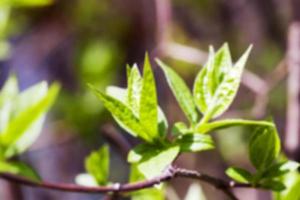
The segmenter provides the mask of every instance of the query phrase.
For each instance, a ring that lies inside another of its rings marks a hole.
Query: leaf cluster
[[[217,52],[210,46],[208,61],[196,76],[192,92],[182,78],[170,67],[158,59],[156,61],[163,71],[170,87],[180,107],[183,111],[189,123],[177,122],[171,127],[172,137],[167,137],[168,123],[162,110],[158,105],[155,79],[152,70],[148,55],[146,53],[142,76],[136,64],[131,67],[127,65],[127,88],[112,86],[108,87],[106,92],[99,91],[90,85],[92,90],[115,119],[119,126],[135,137],[140,138],[143,142],[128,153],[128,161],[132,166],[135,174],[137,173],[144,178],[149,179],[159,175],[183,152],[196,152],[213,149],[215,145],[213,139],[209,134],[217,130],[235,126],[250,126],[253,130],[249,144],[249,157],[256,170],[254,174],[246,170],[231,166],[225,173],[238,182],[251,184],[255,187],[260,187],[277,191],[285,188],[279,177],[288,172],[298,168],[298,163],[290,161],[276,162],[280,151],[280,141],[275,124],[271,121],[262,121],[239,119],[228,119],[218,120],[217,118],[227,110],[236,96],[240,83],[243,70],[252,47],[249,47],[237,62],[233,63],[228,45],[224,44]]]
[[[42,82],[32,86],[24,91],[19,92],[17,80],[14,76],[11,76],[5,83],[0,92],[0,172],[9,172],[14,174],[18,174],[32,178],[35,180],[39,179],[36,172],[29,166],[21,162],[12,161],[13,158],[23,153],[35,142],[41,131],[43,122],[45,121],[45,116],[50,107],[53,103],[59,91],[59,86],[56,84],[51,85],[49,89],[46,82]]]

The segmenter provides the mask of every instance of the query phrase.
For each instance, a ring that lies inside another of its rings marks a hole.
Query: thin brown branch
[[[101,134],[112,144],[117,148],[121,151],[120,152],[123,156],[123,157],[127,158],[127,155],[131,148],[131,145],[123,135],[119,134],[116,128],[110,124],[106,124],[101,127]]]
[[[294,159],[299,160],[299,155],[300,147],[299,149],[300,137],[300,127],[299,123],[300,119],[300,105],[299,101],[300,91],[300,59],[299,55],[300,51],[300,20],[298,21],[292,22],[289,28],[288,38],[287,62],[289,75],[288,76],[288,98],[287,117],[287,121],[286,119],[287,124],[285,140],[285,147],[289,156]]]
[[[141,181],[133,183],[129,183],[123,184],[116,183],[112,185],[107,186],[91,187],[82,186],[73,184],[65,184],[45,182],[36,182],[20,176],[7,173],[0,173],[0,178],[1,178],[10,182],[18,184],[32,187],[48,189],[62,191],[66,192],[89,193],[119,193],[130,192],[139,190],[149,188],[177,177],[189,178],[194,179],[205,182],[224,192],[227,196],[234,200],[237,199],[231,190],[234,188],[238,188],[243,187],[248,188],[252,186],[248,184],[242,184],[236,183],[232,181],[227,181],[204,174],[196,171],[179,168],[174,167],[170,166],[166,171],[159,176],[149,180]]]

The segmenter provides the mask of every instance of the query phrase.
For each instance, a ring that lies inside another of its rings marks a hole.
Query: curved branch
[[[72,184],[61,184],[46,182],[39,182],[28,179],[20,176],[7,173],[0,173],[0,178],[8,181],[27,186],[48,189],[62,191],[66,192],[89,193],[119,193],[130,192],[148,188],[152,187],[156,185],[170,180],[177,177],[189,178],[199,180],[207,183],[222,191],[229,197],[234,200],[238,199],[234,195],[231,190],[232,188],[245,187],[247,188],[252,186],[248,184],[244,184],[236,183],[232,181],[227,181],[204,174],[196,171],[174,167],[175,166],[170,166],[166,171],[159,176],[149,180],[139,181],[140,182],[122,184],[116,183],[112,185],[108,186],[89,187]]]

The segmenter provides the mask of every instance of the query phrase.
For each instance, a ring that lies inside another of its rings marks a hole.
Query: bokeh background
[[[91,83],[103,91],[107,85],[126,86],[126,64],[142,63],[145,52],[149,52],[151,58],[158,57],[164,60],[184,77],[191,87],[195,76],[205,62],[209,44],[218,48],[225,42],[229,43],[235,61],[251,43],[254,47],[246,68],[238,95],[233,105],[223,117],[239,117],[251,119],[261,119],[272,116],[277,124],[286,152],[290,158],[299,160],[299,105],[298,101],[300,77],[299,69],[300,45],[299,21],[300,5],[298,0],[147,0],[0,0],[0,86],[12,72],[17,75],[22,89],[43,80],[60,82],[63,88],[49,115],[41,136],[36,144],[21,159],[33,165],[45,180],[56,182],[74,182],[75,175],[84,171],[83,160],[90,151],[105,143],[110,144],[112,154],[111,165],[111,181],[126,182],[128,177],[128,166],[126,162],[126,151],[139,142],[126,134],[115,124],[107,111],[88,89],[85,83]],[[237,128],[216,132],[214,136],[217,142],[217,150],[196,154],[184,154],[177,160],[177,165],[202,171],[225,179],[224,169],[230,165],[236,165],[251,168],[247,154],[247,141],[250,130]],[[33,189],[0,181],[0,199],[9,200],[64,200],[105,199],[103,195],[89,195]],[[185,119],[169,89],[161,70],[153,63],[159,94],[159,102],[168,117],[170,123]],[[192,181],[180,179],[172,181],[172,186],[168,187],[166,196],[171,200],[182,199]],[[261,191],[239,189],[236,194],[243,199],[270,199],[270,193]],[[221,193],[210,186],[201,184],[207,199],[226,199]],[[117,141],[123,141],[121,146]]]

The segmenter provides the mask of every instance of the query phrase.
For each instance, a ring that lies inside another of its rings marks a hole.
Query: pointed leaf
[[[128,106],[129,107],[127,99],[128,96],[126,95],[128,94],[126,89],[114,86],[108,86],[106,89],[106,93],[111,96],[117,99]],[[157,107],[158,111],[158,126],[159,134],[161,138],[165,137],[167,133],[168,123],[166,118],[161,108],[159,106]],[[138,110],[137,110],[134,112],[132,107],[132,110],[137,118],[138,115]],[[122,124],[123,123],[116,118],[114,119],[120,124]]]
[[[199,110],[204,114],[206,111],[217,89],[232,66],[231,55],[227,43],[225,43],[215,54],[213,47],[210,47],[208,60],[206,64],[202,70],[198,74],[195,81],[194,86],[194,98]]]
[[[166,65],[161,61],[157,59],[156,61],[158,65],[162,68],[167,79],[167,81],[179,105],[191,123],[196,123],[198,119],[198,116],[195,104],[191,93],[185,82],[183,80],[175,71]]]
[[[9,124],[1,133],[1,143],[5,146],[10,148],[6,151],[6,156],[9,157],[17,153],[23,152],[26,149],[34,142],[39,134],[45,115],[49,108],[53,103],[59,91],[59,87],[57,84],[53,84],[47,93],[35,103],[32,106],[25,108],[29,100],[27,94],[31,94],[31,91],[35,91],[39,89],[39,87],[32,86],[35,88],[32,90],[28,88],[28,93],[26,91],[20,95],[20,103],[18,104],[19,108],[18,109],[22,110]]]
[[[230,127],[235,126],[267,126],[274,127],[274,125],[272,122],[264,121],[245,120],[241,119],[227,119],[225,120],[221,120],[209,123],[201,124],[200,122],[199,124],[196,128],[199,133],[207,133],[213,131]]]
[[[139,162],[143,159],[147,159],[158,153],[162,150],[162,147],[157,145],[145,144],[139,144],[141,145],[137,145],[136,147],[129,151],[128,155],[127,160],[129,163],[135,163]]]
[[[191,128],[188,128],[186,124],[182,122],[176,122],[173,127],[172,130],[172,134],[176,136],[188,134],[193,134],[194,132],[195,131]]]
[[[129,106],[136,115],[137,116],[139,116],[140,105],[140,100],[142,85],[142,79],[138,69],[137,65],[134,65],[130,72],[129,76],[128,77],[128,81],[127,98],[127,102]]]
[[[217,117],[225,112],[231,104],[238,90],[243,70],[248,57],[252,47],[251,45],[246,51],[244,54],[233,67],[229,70],[227,74],[225,74],[223,80],[219,85],[205,113],[204,120],[204,122],[208,121],[209,119]]]
[[[212,84],[213,80],[211,80],[212,76],[213,69],[214,63],[214,58],[215,54],[213,49],[211,46],[209,50],[208,60],[204,67],[202,69],[197,75],[194,83],[193,92],[194,100],[199,110],[204,114],[206,111],[211,100],[213,96],[212,90]]]
[[[109,170],[109,151],[108,146],[104,146],[97,151],[92,152],[86,159],[85,162],[85,167],[88,173],[93,176],[99,185],[104,185],[108,182]]]
[[[18,85],[17,80],[15,76],[10,76],[8,80],[5,83],[0,93],[0,132],[2,132],[4,128],[8,125],[9,121],[12,116],[12,112],[14,108],[14,105],[12,105],[16,102],[14,100],[18,94]]]
[[[224,77],[228,72],[230,69],[232,65],[232,62],[229,47],[227,43],[225,43],[216,53],[213,62],[212,72],[209,79],[212,83],[210,87],[211,93],[211,94],[215,94],[216,90],[220,84],[221,83],[222,83]]]
[[[281,176],[287,173],[292,171],[296,171],[300,166],[300,164],[294,161],[284,161],[286,162],[282,162],[274,164],[267,169],[265,171],[262,176],[264,178],[273,178]]]
[[[251,137],[249,145],[249,156],[252,163],[258,170],[263,170],[272,165],[274,161],[278,156],[280,151],[280,140],[277,132],[276,127],[264,126],[258,126],[260,127],[256,127],[255,131]]]
[[[235,167],[231,167],[227,169],[226,172],[227,175],[234,180],[241,183],[251,183],[252,179],[252,177],[251,173],[244,169]]]
[[[158,152],[153,152],[152,155],[144,159],[144,158],[138,163],[137,167],[140,172],[141,173],[148,179],[150,179],[159,175],[174,161],[177,156],[179,152],[179,148],[178,146],[174,146],[172,147],[166,148],[157,153]]]
[[[119,100],[111,96],[105,94],[101,92],[96,89],[91,85],[88,85],[91,89],[99,99],[103,102],[104,106],[108,109],[117,121],[121,127],[125,129],[129,133],[134,136],[138,136],[145,140],[145,141],[152,142],[152,139],[148,136],[140,122],[131,110],[131,109]]]
[[[286,189],[285,185],[280,181],[270,179],[263,181],[260,185],[261,187],[265,189],[269,189],[275,191],[282,191]]]
[[[142,88],[141,92],[140,101],[139,115],[140,121],[143,126],[146,130],[150,138],[153,139],[158,137],[158,123],[157,125],[158,118],[157,101],[155,81],[154,78],[149,59],[148,55],[146,54],[143,72]]]
[[[115,86],[110,86],[106,87],[106,92],[108,95],[113,97],[117,99],[123,103],[126,104],[126,100],[127,90],[123,88]]]
[[[12,162],[0,161],[0,172],[5,173],[9,173],[21,176],[27,178],[28,178],[33,181],[40,181],[41,179],[40,177],[34,169],[30,166],[22,162]]]
[[[286,189],[282,191],[274,193],[275,198],[273,199],[278,200],[299,200],[300,198],[300,189],[299,191],[300,185],[300,176],[299,172],[295,171],[295,172],[288,173],[284,175],[282,180],[286,187]]]

